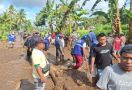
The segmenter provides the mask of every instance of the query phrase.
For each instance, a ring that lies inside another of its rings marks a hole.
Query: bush
[[[78,30],[76,31],[80,36],[81,37],[88,34],[89,30]]]
[[[96,33],[97,36],[99,33],[105,33],[106,35],[111,32],[112,32],[112,29],[110,24],[105,24],[107,25],[98,25],[96,26],[96,30],[93,31]],[[128,34],[128,28],[129,30],[128,25],[122,25],[122,32],[126,34],[127,36]]]
[[[0,35],[0,40],[8,40],[8,36],[7,38],[8,32],[2,32],[1,37]]]

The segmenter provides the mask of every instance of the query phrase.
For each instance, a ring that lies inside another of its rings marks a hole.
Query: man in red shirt
[[[121,40],[118,35],[115,35],[113,47],[115,53],[119,56],[121,55],[119,54],[121,49]]]
[[[56,36],[54,32],[51,34],[52,42],[51,42],[54,46],[55,40],[55,38]]]

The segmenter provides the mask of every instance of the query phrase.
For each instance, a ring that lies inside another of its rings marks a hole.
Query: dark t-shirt
[[[113,49],[111,45],[107,43],[105,46],[101,46],[100,44],[96,44],[98,45],[94,47],[93,51],[92,56],[95,57],[95,63],[97,67],[98,68],[103,69],[107,66],[111,65],[112,63],[112,55],[111,54],[113,53]]]

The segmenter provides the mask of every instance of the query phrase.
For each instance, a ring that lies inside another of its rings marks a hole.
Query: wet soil
[[[32,75],[32,66],[26,59],[26,50],[21,44],[21,42],[18,37],[15,43],[15,44],[14,48],[8,48],[6,47],[7,43],[8,42],[4,42],[0,43],[0,90],[34,90],[33,80]],[[62,65],[54,65],[54,71],[55,77],[57,84],[56,84],[51,76],[48,77],[48,81],[47,83],[46,90],[94,90],[94,87],[92,87],[90,82],[88,78],[87,79],[87,74],[85,70],[80,70],[82,71],[70,69],[64,69],[67,68]],[[54,64],[56,63],[55,58],[55,50],[54,46],[51,46],[50,48],[45,54],[47,58],[50,62],[50,63]],[[70,52],[66,47],[65,50],[65,60],[70,59],[72,59],[70,53]]]

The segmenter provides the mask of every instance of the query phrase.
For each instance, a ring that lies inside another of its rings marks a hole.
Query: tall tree
[[[56,4],[55,6],[54,1],[55,0],[47,0],[46,6],[43,8],[37,16],[36,19],[36,25],[39,26],[45,25],[47,22],[52,32],[53,28],[53,24],[56,27],[57,31],[61,31],[60,32],[65,30],[69,30],[70,28],[70,32],[73,27],[77,27],[77,22],[79,22],[80,17],[85,14],[87,14],[87,11],[82,8],[88,0],[84,0],[84,1],[81,7],[78,4],[77,6],[77,2],[80,0],[69,0],[71,1],[64,0],[60,0],[60,4]]]
[[[46,24],[46,22],[47,22],[52,33],[53,29],[53,20],[55,11],[54,8],[54,0],[47,0],[46,5],[40,12],[37,16],[36,19],[36,23],[35,21],[36,26],[42,26]]]
[[[113,30],[113,32],[117,33],[118,35],[121,31],[121,25],[120,16],[118,4],[119,0],[103,0],[104,1],[108,2],[109,10],[110,14],[109,12],[109,16],[111,21],[111,26]],[[93,5],[92,10],[94,10],[94,9],[97,5],[98,3],[102,1],[102,0],[96,0],[95,4]]]
[[[16,21],[15,23],[16,19],[16,10],[13,5],[10,5],[6,12],[8,16],[9,20],[8,22],[10,23],[10,30],[14,29],[15,25]]]
[[[130,10],[131,16],[130,14],[131,18],[129,22],[129,43],[132,43],[132,0],[130,2]]]
[[[25,14],[26,16],[24,9],[20,9],[20,10],[17,14],[17,20],[16,18],[17,22],[17,25],[20,31],[24,25],[26,17]]]

